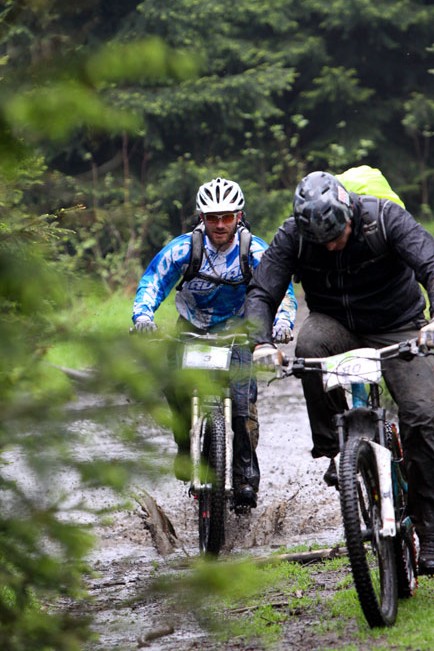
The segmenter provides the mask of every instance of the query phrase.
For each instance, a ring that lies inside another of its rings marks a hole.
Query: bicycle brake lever
[[[292,370],[287,370],[283,365],[279,367],[279,373],[267,381],[267,386],[268,386],[273,382],[280,379],[292,376],[293,374]]]
[[[409,340],[411,341],[401,342],[398,349],[398,354],[399,358],[409,361],[414,357],[419,355],[424,354],[423,352],[417,344],[415,340]]]
[[[292,375],[298,379],[301,379],[306,370],[305,367],[305,362],[304,358],[296,358],[293,363],[292,365],[291,374]]]

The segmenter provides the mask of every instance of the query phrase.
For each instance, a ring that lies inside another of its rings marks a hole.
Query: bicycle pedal
[[[231,511],[232,509],[236,515],[247,515],[251,513],[251,507],[246,505],[235,505],[231,507]]]
[[[199,496],[197,492],[195,491],[194,490],[192,485],[191,484],[188,490],[188,496],[194,498],[192,499],[198,500],[199,498]]]

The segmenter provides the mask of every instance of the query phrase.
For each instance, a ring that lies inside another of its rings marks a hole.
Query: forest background
[[[71,396],[70,388],[45,361],[53,343],[77,341],[91,349],[101,368],[100,391],[118,382],[145,401],[153,415],[159,410],[154,388],[164,371],[151,359],[140,379],[134,374],[137,343],[119,341],[118,332],[110,333],[110,311],[104,333],[77,333],[73,306],[95,280],[108,304],[113,293],[131,297],[144,266],[165,242],[190,228],[194,220],[195,194],[200,183],[220,175],[239,181],[247,200],[247,215],[256,233],[268,241],[289,213],[294,189],[300,177],[316,168],[338,173],[351,166],[367,163],[382,170],[414,216],[432,229],[434,181],[434,65],[434,5],[430,2],[403,0],[281,0],[257,1],[161,0],[74,0],[5,0],[0,11],[0,372],[1,448],[19,447],[43,482],[54,462],[74,465],[83,480],[120,485],[132,468],[115,473],[101,462],[85,465],[68,455],[54,422],[57,411]],[[29,648],[28,636],[40,635],[47,647],[68,648],[64,631],[72,638],[79,635],[77,627],[39,607],[39,594],[78,591],[83,570],[81,562],[90,541],[57,517],[60,505],[27,496],[3,471],[0,480],[4,499],[2,509],[0,617],[2,648]],[[43,436],[22,436],[23,428],[33,421],[43,425]],[[45,536],[57,542],[57,555],[48,554],[41,541]],[[133,432],[122,434],[131,441]]]

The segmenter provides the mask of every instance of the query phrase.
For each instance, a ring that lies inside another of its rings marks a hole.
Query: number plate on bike
[[[196,344],[188,344],[184,348],[182,367],[185,368],[217,370],[229,370],[231,355],[231,349],[222,347],[207,346]]]
[[[355,383],[376,383],[380,381],[382,375],[380,355],[376,349],[370,348],[363,348],[353,350],[326,358],[322,363],[323,370],[325,371],[323,375],[323,383],[325,391],[328,391],[339,386],[345,387]]]

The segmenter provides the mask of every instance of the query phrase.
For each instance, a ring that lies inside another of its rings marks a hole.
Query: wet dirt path
[[[188,495],[188,486],[168,474],[164,480],[145,478],[133,488],[139,501],[133,498],[129,510],[115,512],[106,526],[97,523],[95,530],[98,537],[97,546],[90,559],[97,576],[91,579],[89,585],[93,601],[91,610],[100,639],[89,646],[92,651],[129,651],[143,646],[154,651],[183,651],[208,648],[209,638],[193,616],[176,614],[169,601],[150,595],[149,584],[158,572],[169,571],[173,564],[198,555],[196,504]],[[300,382],[292,377],[269,384],[260,379],[258,405],[260,425],[260,438],[258,453],[262,476],[258,504],[249,516],[228,515],[226,542],[222,556],[244,555],[266,556],[280,547],[319,543],[327,547],[343,539],[342,534],[338,495],[334,489],[327,488],[322,478],[327,465],[327,459],[313,460],[310,455],[311,439]],[[159,552],[144,519],[143,490],[153,497],[173,527],[172,535],[162,545]],[[167,455],[170,465],[176,450],[170,432],[150,425],[144,421],[141,425],[144,440],[155,445],[163,458]],[[103,433],[77,410],[77,420],[72,426],[92,433],[98,446],[102,444]],[[100,491],[95,499],[108,506],[112,498],[108,492]],[[165,633],[151,642],[144,638],[159,633]],[[286,347],[287,356],[293,356],[293,343]]]

